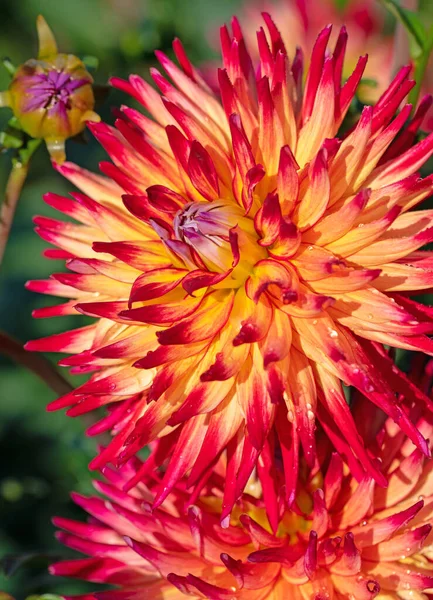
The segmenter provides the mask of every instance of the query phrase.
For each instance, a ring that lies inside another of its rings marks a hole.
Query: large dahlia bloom
[[[181,599],[185,596],[218,600],[360,600],[379,599],[425,600],[433,596],[422,592],[433,588],[432,546],[433,490],[433,466],[398,430],[392,422],[387,422],[377,437],[374,450],[382,462],[388,483],[386,491],[368,477],[357,483],[336,453],[326,459],[327,466],[313,474],[301,477],[294,509],[286,510],[273,485],[264,487],[264,499],[252,480],[249,494],[245,493],[237,503],[228,529],[219,528],[219,515],[223,496],[222,483],[225,473],[223,468],[217,469],[192,506],[183,483],[178,484],[164,507],[152,511],[151,504],[164,481],[150,474],[126,493],[123,489],[142,467],[133,459],[117,471],[107,467],[104,480],[95,482],[95,487],[105,498],[74,495],[74,501],[92,516],[87,524],[58,517],[54,523],[63,530],[57,536],[62,543],[90,557],[52,564],[51,573],[115,585],[116,589],[87,595],[85,600],[144,600]],[[432,435],[432,420],[420,418],[419,425],[427,437]],[[268,520],[264,505],[274,505],[273,519]]]
[[[190,485],[199,485],[225,450],[229,461],[223,517],[227,516],[262,454],[261,462],[280,452],[286,469],[288,502],[293,501],[300,447],[310,467],[317,461],[315,431],[318,422],[361,480],[366,470],[382,484],[386,481],[358,436],[341,384],[356,387],[393,419],[423,453],[429,453],[427,442],[411,421],[404,405],[415,400],[430,406],[432,402],[398,371],[382,346],[433,352],[431,311],[408,298],[412,294],[432,287],[433,253],[419,249],[433,239],[432,210],[410,211],[433,191],[433,178],[419,179],[418,170],[433,152],[433,135],[408,149],[420,118],[420,112],[393,144],[412,110],[408,104],[393,117],[414,82],[408,81],[409,68],[402,69],[375,107],[365,107],[358,123],[342,138],[337,136],[363,73],[367,58],[361,58],[347,83],[340,85],[347,34],[340,32],[333,54],[327,48],[331,27],[319,33],[304,87],[300,54],[290,61],[271,18],[264,16],[273,44],[267,44],[263,30],[259,31],[260,69],[254,73],[237,21],[233,21],[233,34],[222,28],[223,69],[219,71],[221,99],[212,95],[187,59],[178,41],[173,44],[181,69],[159,52],[158,57],[173,84],[154,68],[152,76],[163,95],[137,76],[112,82],[144,105],[150,116],[126,107],[119,111],[116,128],[96,123],[90,127],[114,161],[100,164],[107,179],[68,163],[57,168],[84,193],[72,193],[73,200],[48,193],[46,202],[79,223],[37,217],[38,234],[60,249],[48,250],[48,256],[65,258],[69,273],[60,273],[45,281],[29,282],[29,289],[68,298],[66,304],[37,310],[36,317],[81,313],[97,318],[92,325],[28,343],[29,350],[66,352],[72,355],[60,362],[75,372],[93,372],[88,382],[52,404],[51,409],[68,407],[72,417],[105,406],[109,412],[89,433],[111,430],[116,437],[92,464],[95,469],[109,462],[123,462],[158,437],[164,440],[154,460],[157,465],[172,457],[156,502],[161,503],[178,480],[188,473]]]

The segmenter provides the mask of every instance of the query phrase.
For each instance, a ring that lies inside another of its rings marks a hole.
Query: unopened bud
[[[42,16],[37,18],[37,27],[39,42],[38,58],[28,60],[16,70],[8,91],[0,93],[0,106],[9,106],[18,120],[24,132],[34,138],[44,138],[51,157],[57,162],[65,161],[65,140],[80,133],[84,129],[86,121],[97,121],[100,117],[93,111],[95,102],[92,86],[93,80],[82,61],[74,55],[58,53],[57,46],[53,33]]]

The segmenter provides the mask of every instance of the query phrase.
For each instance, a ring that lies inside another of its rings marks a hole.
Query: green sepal
[[[21,136],[19,131],[17,135],[6,129],[6,131],[0,131],[0,151],[3,151],[11,149],[18,149],[22,147],[23,143],[22,134]]]
[[[42,139],[37,139],[29,138],[26,144],[23,148],[19,150],[18,155],[19,153],[19,160],[23,165],[27,165],[35,151],[36,151],[42,142]]]

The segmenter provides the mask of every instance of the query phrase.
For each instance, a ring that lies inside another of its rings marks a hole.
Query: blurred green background
[[[69,419],[62,413],[46,413],[45,406],[55,395],[32,374],[0,356],[0,557],[7,556],[3,563],[10,574],[7,578],[0,573],[0,591],[8,592],[20,600],[31,594],[47,592],[68,594],[84,592],[96,587],[50,577],[45,570],[50,557],[68,556],[68,551],[56,543],[50,519],[54,515],[81,517],[81,512],[70,502],[69,493],[73,489],[88,494],[91,489],[91,476],[86,467],[95,452],[95,442],[83,435],[83,421]],[[16,65],[36,54],[35,18],[41,12],[55,32],[60,49],[80,56],[91,55],[98,57],[99,67],[95,75],[96,83],[104,84],[111,75],[125,76],[133,71],[145,76],[153,60],[153,49],[157,48],[170,52],[171,41],[176,36],[181,38],[191,59],[199,63],[214,59],[215,24],[227,21],[241,3],[237,0],[50,0],[0,0],[0,57],[9,56]],[[32,160],[30,172],[18,209],[3,265],[0,271],[0,328],[24,341],[80,325],[80,318],[69,318],[37,320],[30,315],[34,308],[55,303],[54,299],[29,292],[23,287],[26,280],[43,278],[62,268],[62,264],[43,258],[40,253],[47,245],[33,233],[32,218],[35,214],[56,215],[42,200],[42,194],[48,191],[66,194],[72,187],[52,170],[46,151],[41,148]],[[89,136],[88,145],[67,142],[68,159],[95,170],[104,153]],[[112,121],[110,107],[125,101],[120,93],[112,93],[99,111],[105,121]],[[0,154],[0,190],[4,189],[10,165],[10,156]],[[9,80],[6,71],[0,67],[0,89],[6,89]],[[0,113],[0,131],[10,116],[10,112],[4,108]],[[432,8],[433,0],[423,0],[423,6]]]
[[[19,559],[8,559],[5,566],[13,571],[8,578],[0,575],[0,591],[7,591],[20,600],[32,593],[80,593],[96,587],[50,577],[45,570],[49,560],[43,555],[68,556],[68,551],[55,541],[52,515],[82,516],[69,499],[72,488],[87,494],[91,489],[91,476],[86,466],[95,453],[95,441],[83,436],[84,424],[80,421],[67,418],[63,413],[47,413],[44,406],[56,396],[31,373],[0,356],[0,556],[13,555]],[[0,57],[10,57],[16,65],[36,54],[35,18],[41,12],[54,30],[60,49],[82,56],[91,55],[99,57],[99,67],[94,75],[97,83],[105,83],[110,75],[125,76],[134,71],[144,76],[153,60],[153,48],[169,51],[172,39],[177,35],[182,39],[192,59],[203,61],[213,57],[206,40],[213,23],[230,18],[237,4],[231,0],[187,0],[0,0]],[[19,205],[0,275],[0,328],[24,341],[80,325],[79,318],[32,319],[31,311],[37,307],[56,303],[55,299],[29,292],[24,288],[25,280],[43,278],[63,268],[61,263],[43,258],[40,253],[47,245],[33,231],[32,218],[35,214],[54,215],[53,211],[42,202],[42,194],[48,191],[67,194],[72,187],[53,171],[45,148],[40,148],[32,161],[29,177]],[[87,146],[68,141],[67,153],[69,159],[94,170],[104,154],[90,136]],[[110,106],[126,101],[123,96],[112,92],[99,112],[105,120],[112,121]],[[4,190],[10,164],[10,156],[0,154],[0,189]],[[9,80],[6,71],[0,67],[0,89],[6,89]],[[0,130],[12,113],[4,108],[0,113]]]

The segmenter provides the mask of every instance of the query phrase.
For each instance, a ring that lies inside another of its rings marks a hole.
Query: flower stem
[[[0,266],[2,263],[3,259],[11,228],[17,204],[19,200],[28,172],[28,162],[25,164],[19,161],[14,161],[12,167],[6,186],[5,195],[0,211]]]
[[[72,391],[73,387],[68,383],[51,363],[41,355],[24,350],[23,345],[3,331],[0,331],[0,352],[30,370],[46,383],[56,394],[62,396]]]

